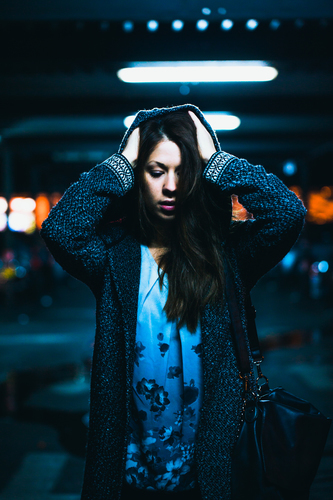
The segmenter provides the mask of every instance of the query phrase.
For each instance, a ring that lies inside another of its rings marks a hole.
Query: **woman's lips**
[[[175,209],[175,202],[169,201],[162,201],[164,202],[160,202],[159,204],[162,209],[166,211],[174,211]]]

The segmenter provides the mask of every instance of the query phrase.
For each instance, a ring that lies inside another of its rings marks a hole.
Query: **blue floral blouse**
[[[127,483],[137,488],[152,490],[180,491],[194,488],[196,480],[194,457],[194,447],[203,393],[201,351],[201,330],[199,325],[195,333],[191,334],[185,327],[178,329],[175,322],[168,321],[163,308],[167,299],[168,285],[166,275],[161,291],[158,278],[158,267],[148,247],[141,245],[141,254],[142,258],[138,308],[133,385],[133,398],[132,415],[127,447],[126,478]]]

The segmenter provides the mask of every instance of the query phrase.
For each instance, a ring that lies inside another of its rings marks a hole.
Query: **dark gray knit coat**
[[[140,112],[121,144],[119,152],[88,172],[82,173],[78,181],[71,185],[43,223],[41,234],[56,260],[71,274],[88,285],[96,296],[96,332],[93,359],[90,401],[90,422],[82,500],[116,500],[120,498],[125,468],[127,428],[129,424],[141,259],[139,243],[126,231],[121,223],[112,224],[108,223],[126,193],[133,187],[134,177],[132,167],[121,154],[130,132],[142,121],[154,115],[172,112],[174,108]],[[241,223],[236,231],[230,233],[222,243],[232,265],[243,323],[246,328],[243,297],[263,275],[280,261],[296,241],[304,223],[305,209],[302,203],[275,175],[266,173],[263,167],[251,165],[246,161],[221,151],[215,135],[197,108],[187,104],[185,108],[193,110],[211,132],[218,152],[212,156],[203,173],[206,182],[213,183],[223,196],[238,195],[240,202],[254,217]],[[207,305],[201,318],[204,395],[196,443],[196,461],[198,481],[203,500],[231,499],[230,479],[232,451],[237,437],[242,411],[242,384],[239,376],[231,334],[228,308],[226,304],[222,307]]]

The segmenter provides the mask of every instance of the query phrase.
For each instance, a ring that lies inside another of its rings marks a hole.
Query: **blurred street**
[[[89,373],[94,331],[94,299],[88,288],[69,277],[56,291],[50,307],[20,306],[1,311],[0,359],[1,365],[1,407],[0,430],[1,439],[0,466],[0,500],[79,500],[83,472],[89,392]],[[252,298],[257,310],[257,322],[265,357],[262,369],[269,378],[271,387],[279,385],[300,397],[310,401],[327,416],[333,416],[333,309],[318,300],[309,299],[299,300],[294,291],[282,290],[272,275],[268,275],[253,289]],[[332,428],[311,494],[311,500],[332,500],[333,482],[333,432]]]

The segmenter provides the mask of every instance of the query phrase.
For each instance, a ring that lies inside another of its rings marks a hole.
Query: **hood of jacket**
[[[126,132],[120,144],[118,153],[122,153],[125,147],[129,137],[133,130],[142,123],[152,118],[159,117],[180,110],[193,111],[209,132],[211,134],[216,150],[221,152],[221,148],[215,132],[209,123],[208,123],[200,109],[194,105],[190,104],[179,105],[179,106],[159,108],[154,108],[150,110],[142,110],[137,113],[133,122]],[[224,228],[224,239],[229,232],[232,215],[232,208],[231,197],[221,193],[220,189],[214,189],[215,186],[211,185],[211,198],[214,203],[222,208],[220,215],[220,221]],[[221,219],[221,214],[223,214]]]
[[[134,120],[131,125],[126,132],[120,144],[119,148],[118,153],[122,153],[126,145],[128,139],[133,130],[141,124],[149,119],[162,116],[177,111],[182,110],[186,110],[194,112],[210,133],[212,137],[217,151],[222,150],[219,143],[215,132],[205,118],[203,114],[197,106],[190,104],[179,105],[179,106],[159,108],[154,108],[150,110],[142,110],[137,113]]]

